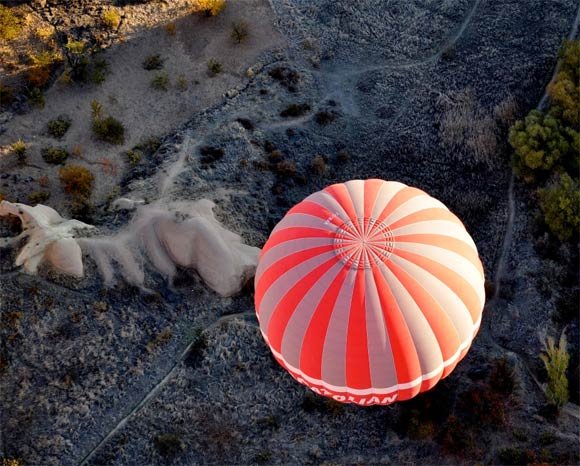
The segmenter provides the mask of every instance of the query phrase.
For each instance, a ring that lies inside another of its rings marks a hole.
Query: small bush
[[[339,151],[338,150],[336,157],[337,162],[341,163],[345,163],[349,161],[351,157],[349,152],[343,149]]]
[[[112,144],[118,145],[124,143],[125,133],[125,129],[122,123],[118,120],[110,116],[103,118],[102,113],[102,105],[96,100],[91,102],[92,116],[92,127],[94,135],[100,140]]]
[[[569,398],[568,385],[568,381],[566,373],[570,358],[567,349],[567,341],[564,331],[562,333],[557,347],[555,341],[551,336],[542,341],[544,348],[544,353],[539,356],[544,363],[548,377],[548,383],[546,391],[546,395],[549,403],[558,409],[565,405]]]
[[[152,80],[150,84],[153,89],[166,91],[168,90],[169,82],[169,78],[167,74],[168,73],[158,73]]]
[[[71,119],[66,116],[60,116],[55,119],[48,122],[47,126],[47,130],[50,135],[57,139],[61,139],[66,133],[70,127],[72,122]]]
[[[285,117],[299,117],[309,112],[311,108],[309,104],[305,103],[300,104],[292,104],[285,108],[280,114],[280,116]]]
[[[470,427],[454,416],[450,416],[443,425],[442,429],[438,437],[438,441],[446,452],[456,454],[459,452],[466,455],[473,451],[476,444],[473,432]]]
[[[45,162],[52,164],[63,164],[69,156],[69,152],[65,149],[60,147],[46,147],[41,149],[41,155]]]
[[[237,21],[232,23],[231,27],[232,29],[230,34],[231,38],[235,44],[239,44],[243,42],[247,38],[249,34],[249,30],[248,23],[244,21]]]
[[[50,198],[50,193],[46,191],[35,191],[28,196],[28,201],[30,205],[34,205],[43,203],[44,202]]]
[[[141,159],[141,154],[139,151],[135,150],[128,150],[125,154],[128,161],[132,166],[135,166],[140,163]]]
[[[296,175],[296,167],[295,163],[291,161],[283,160],[275,165],[273,171],[278,174],[284,176],[290,177]]]
[[[200,148],[200,152],[201,156],[200,161],[203,164],[210,164],[222,158],[225,154],[223,149],[218,147],[204,146]]]
[[[155,437],[154,442],[155,447],[158,452],[161,456],[168,457],[173,457],[181,453],[184,449],[184,445],[180,437],[174,434],[162,434]]]
[[[112,30],[116,30],[119,26],[121,22],[121,17],[119,13],[116,9],[110,9],[105,11],[103,15],[103,23],[106,28]]]
[[[226,0],[195,0],[195,11],[200,13],[208,17],[217,16],[222,12],[226,5]]]
[[[532,464],[537,464],[537,459],[535,454],[533,451],[525,450],[515,447],[508,447],[503,449],[499,453],[499,459],[502,464],[511,465],[515,466],[520,465],[524,466]]]
[[[162,69],[164,65],[164,61],[161,57],[160,54],[149,55],[143,62],[142,65],[145,70],[158,70]]]
[[[292,69],[285,67],[275,67],[269,71],[269,76],[278,81],[291,92],[295,92],[299,80],[299,76],[298,72]]]
[[[326,170],[326,163],[324,157],[321,155],[316,155],[312,161],[311,164],[311,168],[313,173],[320,176],[324,174]]]
[[[548,87],[548,92],[551,103],[550,113],[562,120],[573,128],[580,128],[580,88],[578,84],[580,77],[580,41],[576,40],[574,41],[565,41],[560,56],[562,63],[561,69],[556,78]]]
[[[14,40],[19,36],[22,29],[22,23],[21,19],[18,15],[14,13],[12,9],[2,5],[0,5],[0,39],[7,41]]]
[[[550,231],[562,241],[570,240],[576,236],[580,228],[580,184],[569,176],[568,174],[564,173],[559,178],[557,182],[549,187],[541,189],[539,191],[540,206],[544,216],[544,220]]]
[[[337,116],[336,112],[328,111],[325,110],[317,112],[314,118],[316,123],[323,126],[327,125],[332,122],[336,120]]]
[[[218,61],[212,58],[207,62],[208,73],[209,72],[211,76],[215,76],[222,72],[223,70],[223,65]]]
[[[35,107],[42,108],[45,106],[45,98],[41,90],[40,89],[35,87],[30,90],[29,91],[27,97],[28,97],[28,101],[31,105]]]
[[[176,82],[177,88],[181,91],[185,91],[187,90],[189,86],[188,81],[186,77],[182,75],[180,75],[177,80],[177,84]]]
[[[167,34],[171,36],[175,36],[177,31],[176,24],[174,23],[167,23],[164,28]]]
[[[246,118],[239,118],[238,117],[237,122],[241,124],[243,128],[249,131],[251,131],[255,128],[253,123],[250,119]]]
[[[76,165],[69,165],[59,170],[59,178],[64,191],[74,199],[82,201],[89,199],[92,193],[94,182],[94,177],[88,169],[82,166]]]
[[[26,158],[27,146],[23,140],[19,139],[11,145],[11,149],[12,153],[17,157],[18,162],[22,164],[26,162]]]

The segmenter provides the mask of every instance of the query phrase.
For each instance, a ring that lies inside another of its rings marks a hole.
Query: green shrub
[[[223,68],[223,65],[218,61],[212,58],[207,62],[207,64],[208,70],[211,76],[215,76],[222,72]]]
[[[125,129],[122,123],[118,120],[111,116],[103,117],[102,112],[102,105],[97,101],[95,100],[91,102],[92,118],[92,127],[94,135],[100,140],[112,144],[123,144],[125,137]]]
[[[67,165],[59,170],[59,178],[64,191],[75,200],[82,201],[89,199],[92,193],[94,182],[94,177],[88,169],[82,166],[76,165]]]
[[[562,159],[568,156],[571,149],[571,146],[564,129],[558,120],[552,116],[543,114],[536,110],[532,110],[524,121],[518,120],[510,130],[509,137],[509,142],[515,151],[513,161],[515,171],[527,181],[534,181],[538,173],[546,174],[562,163]]]
[[[565,42],[560,52],[561,66],[560,70],[554,81],[548,86],[548,92],[551,103],[550,113],[560,118],[572,127],[578,129],[580,124],[580,40]]]
[[[20,17],[14,13],[12,9],[2,5],[0,5],[0,39],[7,41],[16,39],[19,35],[22,29],[22,25]]]
[[[489,386],[496,392],[505,395],[509,395],[513,393],[516,385],[515,374],[507,358],[503,357],[494,361],[489,378]]]
[[[167,74],[168,73],[160,73],[155,76],[150,83],[152,88],[159,90],[167,91],[168,90],[169,82],[169,78]]]
[[[41,149],[41,155],[45,162],[52,164],[63,164],[69,156],[69,152],[65,149],[60,147],[45,147]]]
[[[0,82],[0,109],[6,108],[13,103],[14,99],[14,90],[9,86],[5,84]]]
[[[548,377],[548,384],[546,390],[546,395],[549,403],[559,409],[569,400],[568,381],[566,373],[570,358],[567,349],[567,341],[564,331],[562,333],[557,347],[554,338],[548,337],[542,342],[544,347],[544,353],[539,356],[544,363]]]
[[[27,147],[25,143],[22,139],[19,139],[11,145],[11,149],[12,153],[17,157],[18,162],[22,164],[26,162],[26,157]]]
[[[146,70],[158,70],[162,69],[164,65],[164,61],[161,57],[160,54],[156,54],[148,56],[144,61],[143,60],[142,67]]]
[[[248,23],[244,21],[236,21],[232,23],[231,28],[232,28],[230,36],[235,44],[239,44],[245,40],[249,34],[249,30]]]
[[[125,154],[128,161],[132,166],[134,166],[140,163],[141,159],[141,153],[137,150],[128,150]]]
[[[70,127],[72,122],[71,119],[66,116],[60,116],[55,119],[48,122],[47,126],[47,130],[49,134],[55,138],[60,139],[64,136]]]
[[[564,173],[559,178],[557,183],[549,187],[545,188],[539,190],[540,206],[543,213],[545,223],[554,235],[563,241],[573,238],[578,232],[580,228],[580,185],[577,180],[572,179],[569,175]]]
[[[50,193],[46,191],[35,191],[28,196],[28,201],[30,205],[34,205],[39,204],[44,202],[50,198]]]

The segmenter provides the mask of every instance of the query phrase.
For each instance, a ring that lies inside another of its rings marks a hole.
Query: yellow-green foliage
[[[119,13],[116,9],[110,9],[105,11],[103,15],[103,23],[107,28],[112,30],[117,29],[121,21],[121,17]]]
[[[534,181],[536,172],[549,172],[566,156],[570,153],[571,146],[569,141],[566,137],[560,122],[555,118],[549,115],[545,115],[533,109],[523,121],[519,121],[510,129],[509,141],[515,152],[513,162],[515,171],[527,181]]]
[[[548,377],[548,383],[546,393],[549,403],[559,408],[563,406],[568,400],[569,395],[568,388],[568,382],[566,374],[570,357],[567,351],[567,343],[564,331],[561,335],[558,346],[556,346],[554,338],[550,337],[546,338],[543,342],[544,352],[540,357],[544,363]]]
[[[81,55],[85,52],[86,46],[85,42],[78,40],[79,41],[71,40],[69,39],[66,44],[65,46],[70,53],[74,55]]]
[[[539,190],[540,206],[544,215],[544,220],[546,224],[555,235],[562,241],[570,239],[580,230],[580,185],[577,180],[572,179],[569,175],[564,173],[559,177],[559,181],[550,187]]]
[[[548,89],[552,107],[550,111],[554,115],[559,117],[576,131],[580,131],[580,41],[566,41],[561,52],[561,68],[556,78],[550,85]]]
[[[88,169],[79,165],[67,165],[59,170],[60,181],[64,191],[75,200],[85,200],[90,198],[93,189],[94,181],[94,177]]]
[[[12,9],[2,5],[0,5],[0,39],[8,41],[16,39],[19,35],[21,31],[22,27],[21,19],[18,15],[14,13]]]
[[[19,139],[11,145],[11,148],[12,152],[17,158],[20,163],[24,163],[26,159],[26,156],[27,146],[23,140]]]
[[[194,7],[196,12],[199,12],[209,17],[219,15],[226,5],[226,0],[194,0]]]

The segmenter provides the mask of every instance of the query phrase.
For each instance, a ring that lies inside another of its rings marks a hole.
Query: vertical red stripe
[[[397,380],[399,384],[410,382],[421,375],[421,368],[416,349],[409,330],[406,324],[397,302],[391,291],[388,283],[378,268],[373,268],[373,272],[386,324],[392,354],[395,365]]]
[[[351,269],[351,273],[355,273],[355,281],[349,318],[346,346],[346,380],[348,387],[358,389],[365,389],[371,387],[371,380],[367,338],[365,296],[365,282],[364,271],[355,269]]]
[[[268,325],[267,333],[270,344],[276,351],[281,352],[282,338],[287,325],[288,321],[294,312],[297,306],[302,300],[307,293],[316,283],[324,273],[326,273],[337,261],[336,257],[332,257],[331,259],[315,268],[300,280],[296,285],[289,289],[274,309]]]
[[[331,316],[341,289],[348,274],[348,267],[343,267],[323,296],[312,317],[304,337],[301,348],[300,357],[300,370],[313,378],[322,379],[322,359],[325,341]]]

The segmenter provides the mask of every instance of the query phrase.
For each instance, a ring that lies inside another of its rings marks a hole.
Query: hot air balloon
[[[255,277],[255,305],[261,331],[275,358],[297,380],[317,393],[341,402],[363,405],[386,404],[411,398],[431,388],[441,379],[449,375],[468,350],[479,328],[485,299],[483,270],[475,244],[460,220],[442,203],[419,189],[397,182],[369,179],[335,184],[311,195],[291,209],[273,230],[261,253]]]

